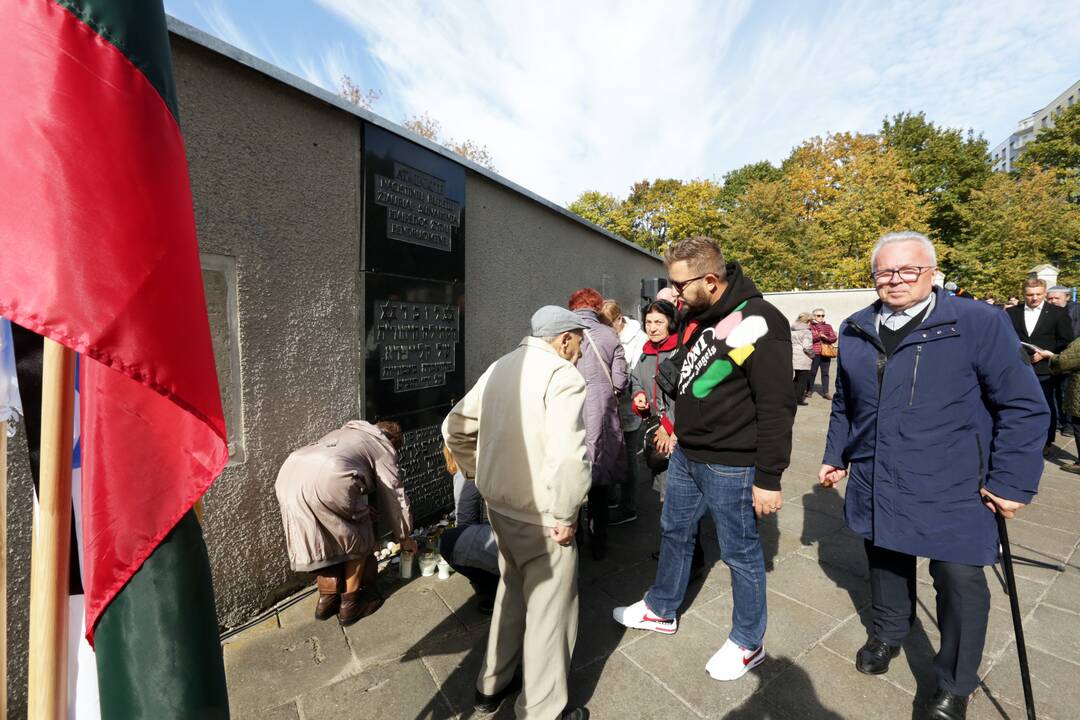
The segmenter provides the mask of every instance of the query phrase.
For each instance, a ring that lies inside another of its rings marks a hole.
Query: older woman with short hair
[[[375,548],[374,513],[368,504],[368,494],[378,493],[380,514],[405,549],[416,551],[416,542],[410,538],[411,518],[409,504],[399,477],[398,456],[402,441],[402,431],[397,423],[383,421],[376,425],[354,419],[315,442],[291,453],[279,471],[274,490],[280,505],[291,569],[295,571],[316,573],[319,596],[315,612],[316,620],[324,620],[336,614],[342,626],[347,626],[376,611],[384,601],[376,586],[377,565],[372,553]]]

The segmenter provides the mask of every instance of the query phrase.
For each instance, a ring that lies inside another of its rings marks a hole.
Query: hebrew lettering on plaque
[[[375,173],[375,203],[387,208],[386,235],[392,239],[450,252],[451,248],[451,232],[461,223],[461,205],[447,196],[445,181],[399,162],[394,162],[393,178]]]
[[[402,480],[413,508],[414,516],[424,516],[453,505],[453,485],[447,473],[442,451],[443,441],[440,425],[429,425],[406,431],[403,435],[403,443],[398,462]]]
[[[453,372],[456,366],[456,345],[459,340],[459,308],[455,305],[416,303],[388,300],[375,302],[379,314],[375,336],[379,354],[379,380],[394,380],[394,392],[403,392],[446,385],[446,374]]]

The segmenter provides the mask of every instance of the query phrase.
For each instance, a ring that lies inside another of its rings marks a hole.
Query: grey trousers
[[[578,629],[577,552],[576,542],[563,548],[549,537],[547,528],[510,519],[489,510],[490,521],[499,549],[500,577],[484,660],[477,682],[477,690],[488,695],[496,694],[511,681],[519,662],[523,672],[523,688],[515,707],[517,719],[552,720],[560,716],[567,704],[569,669]]]

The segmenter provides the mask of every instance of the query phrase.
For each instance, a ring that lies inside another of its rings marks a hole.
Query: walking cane
[[[998,509],[995,513],[997,522],[1002,553],[1002,564],[1010,601],[1012,619],[1017,645],[1017,650],[1028,720],[1036,720],[1036,715],[1025,643],[1023,633],[1021,616],[1015,580],[1011,550],[1005,518]]]

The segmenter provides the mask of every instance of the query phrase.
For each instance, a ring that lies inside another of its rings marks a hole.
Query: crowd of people
[[[789,323],[710,237],[697,236],[672,244],[665,257],[670,286],[644,307],[640,324],[590,287],[573,292],[565,306],[547,305],[533,313],[529,335],[487,369],[444,419],[445,458],[453,479],[457,524],[441,536],[440,551],[472,584],[492,619],[474,699],[477,712],[492,713],[515,692],[518,718],[589,718],[588,709],[568,706],[568,675],[578,631],[577,548],[583,543],[597,560],[606,555],[608,527],[638,521],[637,491],[650,479],[662,502],[655,580],[643,596],[611,610],[614,621],[632,630],[676,634],[688,584],[703,565],[700,524],[707,512],[714,522],[721,560],[730,570],[733,603],[728,638],[703,664],[709,678],[734,682],[764,661],[767,618],[766,571],[757,521],[783,507],[781,479],[789,464],[795,409],[809,398],[817,380],[832,409],[818,482],[828,488],[846,481],[844,521],[863,540],[871,578],[872,628],[855,657],[859,673],[885,674],[915,620],[916,559],[929,557],[942,642],[934,663],[938,688],[923,709],[925,718],[962,719],[978,680],[990,602],[984,571],[999,555],[995,513],[1011,518],[1034,496],[1056,425],[1055,403],[1065,424],[1080,413],[1080,382],[1063,393],[1056,379],[1080,370],[1079,310],[1034,279],[1023,283],[1024,304],[1003,312],[958,290],[934,286],[935,246],[922,234],[907,232],[883,235],[873,249],[870,272],[879,300],[833,327],[820,307]],[[292,567],[318,575],[317,619],[338,616],[343,626],[375,611],[382,600],[371,577],[374,515],[366,495],[378,491],[383,518],[403,545],[412,549],[410,512],[395,466],[400,427],[354,421],[289,456],[276,482]]]

